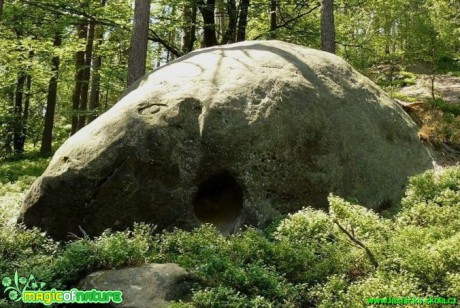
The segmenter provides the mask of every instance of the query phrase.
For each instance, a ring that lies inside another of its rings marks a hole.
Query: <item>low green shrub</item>
[[[449,103],[440,98],[435,98],[437,99],[429,99],[428,101],[429,103],[445,113],[448,113],[453,115],[454,116],[459,116],[460,114],[460,106],[457,104]]]
[[[409,72],[403,71],[396,71],[391,74],[391,72],[387,72],[384,74],[380,74],[378,78],[377,76],[376,82],[379,86],[384,87],[403,87],[413,85],[417,84],[416,83],[417,75]]]
[[[190,232],[179,230],[156,232],[154,227],[141,223],[135,225],[133,229],[120,232],[107,231],[95,239],[81,238],[65,243],[56,243],[37,229],[29,230],[23,227],[2,222],[0,226],[0,270],[2,277],[13,275],[16,270],[23,275],[32,273],[50,288],[69,288],[90,272],[100,269],[118,268],[152,262],[175,262],[193,272],[196,277],[192,301],[188,303],[173,303],[173,307],[366,307],[368,297],[394,297],[457,296],[460,290],[460,210],[460,166],[439,171],[429,171],[411,179],[398,214],[389,220],[372,211],[336,196],[329,196],[330,207],[328,212],[307,207],[286,217],[265,231],[250,227],[234,235],[223,236],[212,225],[204,225]],[[6,299],[1,298],[0,306],[10,304]],[[23,193],[19,188],[16,193]]]

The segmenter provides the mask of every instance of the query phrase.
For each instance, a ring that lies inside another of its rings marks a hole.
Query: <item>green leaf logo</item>
[[[7,276],[1,280],[2,284],[5,288],[4,292],[8,297],[9,299],[16,302],[22,299],[22,293],[27,290],[30,289],[37,291],[41,290],[47,283],[36,281],[35,276],[31,274],[27,279],[27,277],[19,276],[17,270],[14,275],[13,279]]]

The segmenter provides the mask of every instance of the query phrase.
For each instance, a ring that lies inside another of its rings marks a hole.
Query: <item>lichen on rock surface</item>
[[[80,281],[77,286],[79,290],[102,290],[107,291],[118,290],[122,291],[122,303],[118,304],[111,302],[104,307],[124,307],[149,308],[154,307],[156,308],[169,307],[172,301],[189,301],[191,298],[191,289],[193,284],[197,279],[187,272],[185,269],[174,263],[167,263],[165,264],[146,264],[141,266],[118,269],[100,271],[92,273]]]
[[[279,215],[296,211],[308,205],[319,208],[327,207],[327,197],[330,192],[346,198],[353,198],[369,208],[378,209],[395,205],[402,196],[408,177],[432,167],[432,157],[428,149],[417,139],[415,124],[382,90],[339,57],[325,52],[278,41],[252,41],[197,50],[155,70],[132,86],[115,106],[69,139],[56,153],[48,168],[32,187],[22,209],[22,221],[29,226],[39,226],[56,239],[65,239],[69,232],[78,233],[80,228],[93,237],[107,228],[124,229],[139,221],[155,224],[162,230],[176,226],[187,230],[203,223],[214,223],[224,233],[231,232],[243,224],[262,226]]]

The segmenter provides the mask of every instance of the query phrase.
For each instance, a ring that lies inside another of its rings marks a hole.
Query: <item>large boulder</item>
[[[399,106],[374,84],[336,55],[279,41],[253,41],[198,50],[155,70],[134,85],[115,106],[69,139],[56,153],[47,169],[32,187],[22,209],[22,220],[29,226],[39,226],[56,239],[65,239],[68,232],[79,233],[79,226],[90,235],[97,235],[107,228],[124,229],[139,221],[155,224],[161,229],[173,227],[192,228],[202,223],[213,223],[223,232],[230,232],[242,224],[263,225],[278,215],[296,211],[308,205],[319,208],[327,207],[327,197],[329,193],[356,200],[367,207],[379,210],[392,206],[400,200],[408,177],[433,167],[430,151],[417,138],[415,125]]]

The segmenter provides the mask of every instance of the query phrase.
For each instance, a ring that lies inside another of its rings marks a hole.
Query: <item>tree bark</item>
[[[240,5],[240,9],[238,21],[237,37],[236,40],[237,42],[244,41],[246,38],[246,30],[247,22],[248,12],[250,1],[248,0],[241,0]]]
[[[50,79],[48,87],[47,102],[45,114],[44,129],[43,128],[42,141],[40,150],[40,154],[47,157],[51,155],[52,151],[52,135],[54,123],[54,118],[57,99],[58,77],[60,62],[59,56],[53,56],[51,63],[52,76]],[[53,46],[56,48],[60,47],[62,43],[62,38],[60,33],[56,33]]]
[[[184,54],[191,52],[193,49],[194,43],[196,39],[195,30],[196,32],[196,26],[197,6],[195,2],[189,3],[187,1],[185,5],[184,3],[183,17],[186,24],[182,31],[181,45],[181,49]]]
[[[10,122],[6,123],[6,131],[4,135],[5,140],[4,143],[3,150],[5,154],[10,155],[12,152],[12,136],[11,132],[13,131],[14,124],[14,120],[13,122]],[[13,108],[12,107],[13,113],[14,111],[15,99],[15,87],[14,85],[10,85],[6,87],[5,88],[5,95],[8,102]],[[14,117],[14,113],[13,114]]]
[[[216,34],[217,40],[218,42],[223,40],[223,37],[226,31],[226,12],[224,0],[217,0],[216,3],[215,18],[217,19],[216,22]]]
[[[3,18],[3,14],[4,0],[0,0],[0,22],[1,22]]]
[[[31,93],[32,77],[29,71],[26,76],[26,89],[24,99],[24,109],[22,118],[23,126],[23,136],[26,136],[27,130],[27,123],[29,115],[30,103]],[[33,56],[33,52],[32,55],[30,56]]]
[[[30,73],[31,68],[28,64],[26,67],[21,68],[18,74],[17,84],[16,89],[15,95],[14,116],[13,139],[13,147],[15,155],[19,155],[24,152],[24,148],[27,132],[27,123],[29,111],[31,91],[32,77]],[[34,51],[30,50],[28,58],[30,62],[34,56]]]
[[[227,28],[222,40],[221,44],[233,43],[235,41],[237,22],[237,11],[236,4],[235,0],[228,0],[227,3],[227,12],[229,17],[229,21],[228,28]]]
[[[215,20],[215,0],[210,0],[204,1],[202,0],[197,2],[198,6],[202,16],[204,24],[203,29],[203,38],[202,47],[209,47],[217,45],[216,29]]]
[[[79,130],[86,125],[86,116],[88,105],[88,98],[89,88],[91,73],[91,68],[93,49],[95,29],[95,22],[91,21],[88,26],[87,32],[85,53],[84,54],[84,65],[82,77],[82,81],[80,101],[79,107],[80,115],[78,121],[77,130]]]
[[[270,33],[269,35],[271,39],[275,39],[276,37],[275,30],[276,32],[277,26],[277,12],[276,14],[277,6],[277,0],[271,0],[270,3]]]
[[[101,76],[100,74],[100,70],[102,66],[102,57],[99,53],[94,57],[93,62],[91,84],[90,96],[89,99],[89,106],[90,114],[88,120],[88,124],[98,117],[97,113],[100,106],[100,98],[101,94],[100,85]],[[104,32],[104,26],[100,25],[96,27],[96,40],[94,48],[94,52],[98,53],[101,46],[103,42]],[[105,7],[107,0],[101,0],[101,7]]]
[[[79,113],[80,101],[82,89],[83,75],[83,70],[85,62],[85,51],[81,50],[76,52],[75,59],[75,85],[73,94],[72,99],[72,110],[73,108],[72,123],[71,133],[72,135],[77,132]],[[86,39],[87,31],[87,26],[86,22],[82,22],[79,26],[78,32],[80,39]]]
[[[101,78],[100,74],[100,70],[102,66],[102,55],[97,55],[93,61],[93,72],[91,80],[91,88],[89,100],[89,109],[91,113],[88,119],[88,123],[92,122],[93,120],[97,118],[97,110],[100,106],[100,82]],[[104,31],[102,27],[99,27],[97,35],[97,40],[95,48],[96,52],[102,44]]]
[[[335,41],[335,37],[334,14],[334,0],[322,0],[321,21],[321,32],[322,46],[322,50],[335,54],[336,50]]]
[[[148,45],[150,10],[150,0],[135,0],[135,7],[133,29],[132,33],[128,65],[128,86],[130,85],[145,74],[147,51]]]
[[[18,155],[22,154],[24,150],[24,140],[22,123],[23,103],[24,91],[24,87],[26,80],[26,76],[25,71],[21,70],[18,74],[15,94],[14,115],[13,138],[13,144],[14,154]]]

